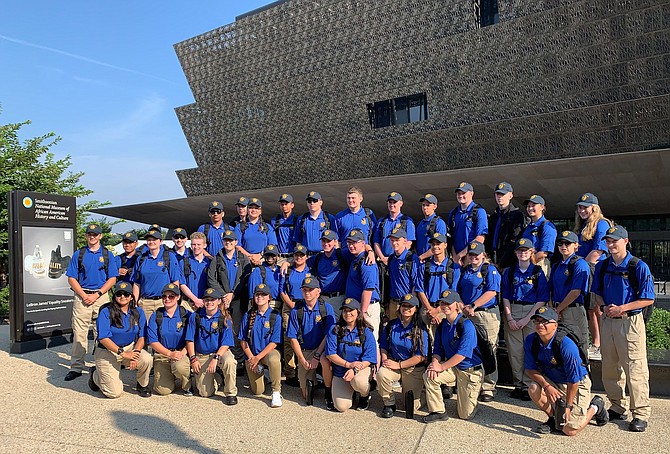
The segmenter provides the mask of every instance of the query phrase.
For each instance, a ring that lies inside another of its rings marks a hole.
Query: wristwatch
[[[124,351],[123,347],[118,347],[117,350],[117,354],[120,355],[124,352]]]

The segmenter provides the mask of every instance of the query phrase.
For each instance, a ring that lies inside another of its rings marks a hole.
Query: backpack
[[[203,232],[206,237],[206,246],[210,246],[211,242],[209,238],[209,234],[211,227],[211,223],[206,223],[208,224],[204,224]],[[229,226],[224,222],[222,224],[224,230],[229,230]]]
[[[83,259],[88,247],[83,247],[79,249],[78,262],[78,272],[86,275],[86,271],[83,265]],[[106,276],[108,274],[109,262],[109,250],[100,244],[100,248],[102,249],[103,264],[105,273]]]
[[[409,276],[411,282],[413,271],[413,262],[414,264],[413,258],[414,254],[408,250],[406,256],[403,262],[399,264],[400,271],[406,271]],[[399,260],[394,253],[389,256],[389,262],[392,260]],[[390,262],[389,265],[390,268]],[[453,275],[452,278],[453,281]]]
[[[557,364],[552,367],[558,368],[564,366],[564,361],[560,349],[563,340],[566,336],[574,342],[578,348],[581,361],[583,366],[589,369],[589,363],[587,347],[570,327],[560,324],[559,323],[556,333],[552,342],[552,354]],[[535,334],[531,347],[531,351],[534,359],[538,362],[538,358],[540,349],[540,338]]]
[[[497,265],[486,262],[483,262],[478,271],[480,273],[482,277],[482,281],[477,287],[477,289],[481,289],[485,287],[487,283],[487,282],[489,267],[492,266],[496,269],[497,269]]]
[[[259,224],[259,232],[264,233],[270,232],[269,231],[269,227],[265,221],[261,218],[260,217]],[[248,225],[249,223],[245,220],[241,220],[238,224],[240,227],[240,233],[243,234],[248,229]]]
[[[300,304],[296,311],[297,315],[298,326],[297,339],[299,344],[303,346],[303,327],[302,325],[304,317],[305,308],[305,304]],[[317,305],[321,319],[319,323],[325,324],[327,313],[325,302],[323,302],[320,297],[317,301]]]
[[[137,269],[137,276],[135,279],[136,282],[139,281],[141,274],[141,270],[144,263],[149,254],[148,249],[141,254],[140,258],[139,256],[139,261]],[[170,259],[169,255],[170,253],[170,249],[164,246],[162,255],[164,264],[163,267],[163,271],[169,271],[170,263]]]
[[[562,256],[559,250],[556,244],[551,257],[549,257],[550,265],[552,267],[557,264],[562,260]],[[542,237],[545,225],[550,221],[546,218],[537,228],[537,239]]]
[[[276,309],[269,308],[271,312],[270,315],[270,328],[268,332],[264,337],[266,339],[271,337],[274,331],[276,325],[276,321],[279,313]],[[254,323],[249,323],[248,331],[249,345],[253,344],[253,327],[255,324],[255,316],[253,322]],[[254,309],[248,310],[249,318]]]
[[[476,226],[478,222],[479,212],[479,208],[482,208],[480,204],[475,203],[473,208],[469,215],[466,218],[466,222],[471,221],[473,226]],[[448,225],[450,229],[455,229],[455,222],[456,210],[460,207],[456,207],[450,211],[449,216],[449,221]]]
[[[369,226],[368,233],[368,244],[372,244],[373,228],[375,226],[373,226],[371,217],[372,211],[370,208],[363,207],[365,215],[365,219],[368,226]]]
[[[475,328],[477,340],[477,347],[479,348],[485,375],[488,375],[496,371],[496,357],[493,346],[488,341],[488,336],[486,330],[483,326],[473,323]],[[456,326],[456,337],[458,338],[462,337],[464,328],[463,325],[466,319],[462,316],[458,320]]]
[[[445,271],[430,271],[430,260],[426,260],[424,263],[424,290],[427,290],[429,282],[431,276],[444,276],[446,279],[449,288],[451,288],[453,284],[454,278],[454,271],[452,267],[453,262],[451,258],[447,258],[447,263]]]
[[[278,234],[279,229],[288,227],[291,228],[295,228],[296,222],[296,216],[293,216],[293,223],[286,223],[282,224],[280,223],[283,218],[281,215],[277,215],[271,220],[275,233]]]
[[[631,256],[630,260],[629,260],[626,272],[611,272],[611,274],[619,275],[628,280],[631,287],[634,293],[634,297],[639,297],[640,288],[636,273],[636,269],[637,265],[640,261],[639,257]],[[656,305],[656,299],[654,299],[651,305],[649,305],[641,309],[641,311],[645,324],[648,322]],[[607,268],[612,261],[611,256],[604,260],[599,272],[600,281],[604,284],[604,276],[608,273]]]
[[[161,338],[161,327],[164,316],[166,311],[164,307],[161,307],[156,310],[156,315],[155,319],[157,326],[157,331],[159,342]],[[182,324],[182,328],[186,328],[188,326],[189,314],[187,310],[183,306],[179,305],[178,308]]]
[[[359,338],[358,343],[356,342],[344,341],[342,335],[343,337],[343,329],[340,330],[340,334],[337,335],[337,340],[338,344],[344,344],[351,347],[356,346],[364,347],[366,340],[365,326],[362,329],[360,328],[357,329]],[[333,329],[336,330],[337,328],[337,324]],[[340,327],[343,328],[345,327]]]
[[[534,264],[533,267],[531,278],[533,286],[533,289],[536,293],[539,283],[539,277],[542,272],[542,268],[538,265]],[[514,284],[515,272],[518,268],[518,264],[508,268],[508,274],[507,276],[509,285],[514,292]],[[574,270],[574,261],[573,263],[573,272]]]
[[[301,231],[303,236],[307,235],[306,234],[305,224],[307,219],[309,215],[309,213],[305,213],[299,217],[298,223],[300,224]],[[324,210],[322,210],[324,221],[324,225],[325,223],[323,230],[330,230],[331,226],[328,212]]]
[[[218,319],[217,326],[213,331],[209,331],[203,328],[206,333],[211,335],[212,334],[220,332],[226,327],[225,319],[224,314],[220,312]],[[195,313],[196,333],[202,328],[201,321],[201,315],[197,312]],[[180,308],[181,310],[181,305]]]
[[[386,221],[390,219],[390,215],[386,214],[379,222],[378,220],[378,228],[381,234],[382,238],[384,238],[384,236],[383,232]],[[407,232],[407,230],[406,226],[408,221],[408,217],[405,215],[401,213],[399,217],[400,224],[401,228]]]

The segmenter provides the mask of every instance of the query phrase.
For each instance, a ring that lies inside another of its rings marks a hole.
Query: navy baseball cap
[[[228,239],[233,240],[237,240],[236,234],[234,230],[225,230],[222,239],[224,240]]]
[[[260,199],[256,198],[251,198],[249,199],[248,200],[248,206],[254,205],[260,207],[262,207],[262,203]]]
[[[578,243],[579,241],[577,234],[571,231],[566,230],[561,233],[557,238],[556,243],[563,242],[574,243]]]
[[[451,290],[444,290],[440,295],[439,301],[441,302],[445,302],[449,304],[457,303],[462,302],[462,299],[458,293],[458,292]]]
[[[352,229],[347,237],[347,241],[354,241],[356,242],[361,241],[365,241],[365,236],[361,230],[359,229]]]
[[[136,232],[132,231],[130,231],[125,233],[124,232],[122,240],[124,241],[137,242],[138,240],[138,238]]]
[[[203,299],[205,298],[209,298],[216,299],[221,298],[224,296],[221,290],[214,288],[209,287],[211,288],[207,288],[203,294]]]
[[[404,295],[400,302],[401,306],[403,304],[410,304],[413,306],[418,307],[420,303],[418,299],[415,295],[411,294],[408,294]]]
[[[177,236],[182,236],[185,238],[189,237],[188,236],[187,231],[184,229],[180,227],[179,227],[172,230],[170,235],[168,236],[172,238],[173,238]]]
[[[91,223],[93,224],[89,224],[86,229],[86,233],[93,233],[97,235],[100,234],[102,234],[102,229],[100,225],[95,223]]]
[[[351,298],[346,298],[342,304],[340,308],[341,310],[346,308],[351,309],[355,309],[359,311],[360,311],[361,307],[360,303],[358,300]]]
[[[586,207],[599,204],[598,199],[594,194],[590,193],[584,193],[580,198],[576,205],[578,206],[582,206]]]
[[[241,197],[239,197],[235,204],[236,205],[244,206],[248,206],[249,202],[249,199],[243,196]]]
[[[532,319],[541,318],[545,320],[552,321],[558,321],[558,315],[556,311],[552,308],[547,306],[544,306],[537,309],[535,313],[531,318]]]
[[[219,201],[213,201],[211,202],[210,202],[208,210],[210,211],[214,209],[217,209],[223,211],[223,204]]]
[[[533,248],[533,242],[530,240],[526,238],[522,238],[517,241],[515,248],[515,250],[524,249],[529,249]]]
[[[435,241],[442,243],[447,243],[447,239],[445,235],[444,234],[439,232],[435,232],[429,239],[428,241],[429,243]]]
[[[291,203],[293,202],[293,198],[291,194],[284,193],[283,195],[282,193],[278,201],[279,202],[286,202]]]
[[[534,194],[524,201],[524,205],[526,205],[531,202],[535,204],[547,205],[546,204],[545,200],[542,196],[535,194]]]
[[[313,289],[320,288],[319,280],[310,276],[305,278],[302,283],[301,288],[309,288]]]
[[[270,295],[271,293],[270,288],[268,285],[261,283],[256,286],[254,290],[254,294],[258,293]]]
[[[306,200],[312,200],[310,199],[318,200],[322,200],[322,199],[321,195],[317,192],[316,191],[313,191],[309,192],[306,198]]]
[[[425,194],[421,199],[420,197],[419,202],[428,201],[426,202],[432,203],[437,205],[438,204],[438,200],[436,196],[432,194],[428,193],[429,194]]]
[[[296,244],[295,248],[294,246],[293,254],[301,254],[305,255],[307,254],[307,250],[305,246],[301,244]]]
[[[474,192],[473,186],[470,183],[466,182],[461,182],[455,190],[455,192],[461,191],[464,192]]]
[[[626,229],[622,226],[621,225],[617,225],[608,229],[606,235],[603,237],[607,238],[614,239],[612,240],[627,239],[628,237],[628,233]]]
[[[162,240],[163,239],[162,234],[160,230],[156,230],[152,229],[153,230],[150,230],[145,234],[144,239],[149,238],[149,237]]]
[[[401,194],[397,192],[390,192],[387,197],[387,201],[391,201],[392,200],[397,202],[398,201],[402,201],[403,199]]]
[[[469,243],[467,253],[470,254],[474,254],[478,255],[484,253],[485,249],[484,244],[476,240]]]
[[[127,282],[121,282],[116,284],[113,288],[113,294],[116,295],[117,293],[124,292],[132,294],[132,284],[131,284]]]
[[[323,231],[320,239],[322,240],[326,240],[330,241],[337,240],[338,238],[337,234],[332,230],[327,229]]]
[[[162,290],[161,294],[165,294],[167,292],[171,292],[178,296],[181,295],[180,286],[176,284],[172,283],[167,283],[162,289]]]
[[[514,191],[510,183],[506,182],[501,182],[496,186],[495,193],[506,194]]]
[[[277,256],[280,254],[279,253],[276,246],[271,244],[265,247],[263,251],[263,255],[273,255]]]
[[[400,238],[407,238],[407,232],[401,226],[397,226],[390,232],[389,237]]]

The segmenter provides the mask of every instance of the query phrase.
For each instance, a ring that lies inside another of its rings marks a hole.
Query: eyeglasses
[[[221,214],[222,212],[221,210],[215,209],[209,211],[210,215],[215,214]]]
[[[174,235],[173,240],[184,240],[187,238],[183,236],[175,236]]]
[[[171,299],[175,299],[179,296],[175,294],[164,294],[163,293],[162,298]]]
[[[536,318],[532,320],[535,325],[547,325],[555,322],[551,320],[547,320],[539,318]]]
[[[307,203],[316,203],[319,201],[315,199],[309,199],[308,198]]]
[[[247,209],[252,210],[260,210],[261,208],[259,206],[251,205],[247,207],[249,208]]]
[[[119,292],[114,295],[117,297],[129,298],[131,295],[130,293],[124,292]]]
[[[559,247],[564,246],[568,246],[573,243],[567,242],[560,241],[562,242],[557,242],[557,246]]]

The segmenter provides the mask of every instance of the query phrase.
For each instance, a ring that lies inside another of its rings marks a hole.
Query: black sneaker
[[[548,420],[544,423],[540,424],[534,431],[537,433],[542,434],[549,434],[555,431],[555,420],[553,416],[548,418]]]
[[[300,383],[298,377],[294,377],[287,378],[285,382],[286,384],[287,385],[293,387],[299,387],[300,385]]]
[[[646,430],[648,423],[645,421],[641,420],[638,418],[633,418],[629,424],[629,431],[634,432],[643,432]]]
[[[625,420],[628,418],[627,417],[624,412],[624,414],[619,413],[615,411],[610,408],[610,409],[607,410],[609,418],[610,421],[619,420]]]
[[[396,406],[394,405],[390,405],[392,406],[384,406],[380,415],[383,418],[391,418],[394,414],[396,410]]]
[[[481,394],[478,399],[480,402],[489,403],[487,402],[492,402],[494,399],[493,395],[489,394]]]
[[[308,379],[307,381],[306,379],[306,404],[311,406],[312,404],[313,406],[314,390],[314,385],[313,381]]]
[[[82,376],[82,372],[72,370],[68,372],[64,378],[64,381],[71,381],[81,376]]]
[[[358,410],[367,410],[369,407],[369,395],[364,397],[360,396],[357,407],[355,408]]]
[[[93,378],[93,374],[96,369],[96,366],[91,366],[89,369],[89,373],[88,384],[89,388],[94,392],[96,392],[100,391],[100,389],[95,383]]]
[[[136,385],[136,389],[140,397],[150,397],[151,395],[151,391],[149,387],[147,386],[141,386],[137,381]]]
[[[607,411],[605,408],[605,403],[602,397],[595,395],[589,404],[598,407],[594,415],[594,419],[597,426],[603,426],[609,422],[609,416]]]
[[[225,397],[224,398],[224,403],[229,406],[232,406],[237,404],[238,402],[238,400],[236,396],[227,396]]]
[[[446,411],[443,413],[432,412],[425,416],[424,415],[423,422],[425,423],[429,423],[437,421],[444,421],[449,419],[448,415],[447,415]]]
[[[512,391],[510,395],[511,398],[516,399],[521,399],[522,397],[523,390],[521,388],[517,388],[515,387]]]
[[[194,395],[192,387],[187,388],[189,389],[183,391],[183,395],[188,397],[192,397]]]

